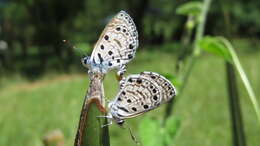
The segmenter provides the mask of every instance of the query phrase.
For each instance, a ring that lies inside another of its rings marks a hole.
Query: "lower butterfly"
[[[135,117],[142,114],[154,109],[158,107],[162,104],[170,100],[176,95],[176,91],[175,87],[171,83],[171,82],[164,77],[156,73],[152,72],[143,72],[139,74],[130,75],[126,78],[121,81],[121,88],[118,94],[114,100],[108,104],[109,111],[108,115],[103,117],[113,119],[118,125],[123,125],[125,119]],[[108,125],[112,124],[112,119],[110,122]]]
[[[101,35],[99,39],[95,45],[92,53],[90,57],[86,57],[81,60],[84,66],[91,69],[92,71],[105,73],[112,69],[119,69],[118,74],[121,75],[125,72],[125,65],[129,62],[134,58],[136,50],[138,46],[138,33],[135,25],[131,17],[124,11],[121,11],[115,15],[106,26]]]

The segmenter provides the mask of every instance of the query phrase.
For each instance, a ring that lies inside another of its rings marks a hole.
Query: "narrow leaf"
[[[199,44],[200,48],[201,48],[210,53],[218,56],[221,57],[227,61],[231,63],[232,63],[232,58],[228,48],[218,39],[214,37],[211,37],[207,36],[205,37],[199,41]]]
[[[228,49],[232,57],[233,62],[242,80],[243,84],[245,87],[250,99],[252,103],[258,119],[258,120],[260,124],[260,112],[259,105],[256,98],[255,94],[252,87],[240,62],[234,48],[233,47],[230,42],[226,39],[222,37],[218,37],[219,40],[223,42]]]

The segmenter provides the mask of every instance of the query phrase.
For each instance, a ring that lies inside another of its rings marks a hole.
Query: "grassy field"
[[[6,79],[2,82],[0,90],[0,146],[42,146],[42,139],[45,134],[55,129],[59,129],[64,133],[66,146],[73,145],[83,99],[88,86],[88,79],[87,74],[58,74],[54,75],[47,75],[37,81],[31,82],[19,78],[11,79]],[[228,146],[232,145],[231,126],[228,103],[224,62],[218,58],[212,56],[204,55],[197,63],[193,70],[184,94],[180,97],[175,105],[174,111],[174,115],[181,120],[181,127],[178,135],[175,140],[175,146]],[[145,51],[137,53],[137,58],[129,65],[128,73],[138,73],[145,70],[163,73],[171,73],[174,69],[175,58],[172,54],[155,51],[149,52]],[[244,88],[239,80],[240,97],[242,106],[247,142],[249,146],[260,146],[260,125],[256,118],[253,108]],[[253,86],[259,101],[260,101],[260,80],[259,76],[260,70],[259,66],[260,58],[260,52],[240,55],[242,64]],[[118,146],[123,144],[126,146],[135,145],[131,139],[127,130],[122,129],[115,125],[111,125],[111,146]],[[111,73],[106,77],[105,84],[106,97],[111,99],[115,96],[118,86],[113,73]],[[150,112],[140,117],[128,120],[133,129],[134,133],[138,133],[138,123],[145,116],[154,116],[159,119],[158,113],[162,113],[165,107],[165,106]]]

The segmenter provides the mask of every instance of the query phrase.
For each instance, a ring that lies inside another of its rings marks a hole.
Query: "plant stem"
[[[186,71],[184,72],[184,76],[182,76],[180,77],[182,82],[181,85],[180,89],[179,89],[177,97],[179,98],[188,82],[188,79],[194,66],[198,56],[199,56],[200,52],[200,49],[198,44],[199,42],[199,40],[201,40],[203,36],[205,25],[206,20],[208,11],[210,6],[211,0],[204,0],[202,8],[202,12],[199,20],[200,20],[198,25],[197,25],[195,38],[193,46],[193,52],[189,59],[187,63],[188,64],[187,67]],[[167,105],[165,114],[164,119],[168,118],[171,115],[174,103],[177,101],[175,100],[177,99],[173,100],[171,100]]]
[[[105,104],[103,86],[103,81],[104,75],[99,73],[95,73],[89,72],[90,82],[89,88],[86,96],[85,97],[81,112],[77,133],[75,140],[74,146],[109,146],[109,139],[108,126],[102,128],[102,125],[104,125],[108,122],[106,118],[97,118],[98,116],[105,115],[106,111],[104,107]]]
[[[229,99],[229,104],[231,119],[232,128],[233,146],[246,146],[246,140],[245,136],[243,120],[240,106],[241,107],[238,89],[237,85],[236,78],[235,70],[233,64],[230,63],[226,61],[225,67],[226,65],[227,83],[228,87]],[[226,1],[224,2],[224,0],[221,4],[222,11],[225,24],[225,31],[224,31],[227,38],[231,38],[230,18],[229,15],[228,9],[226,9],[224,4]]]
[[[244,128],[241,111],[240,106],[240,102],[237,87],[235,71],[232,64],[226,62],[227,83],[228,87],[229,99],[229,105],[231,117],[233,134],[233,146],[246,146],[246,140],[244,132]]]
[[[194,56],[198,56],[200,54],[200,50],[199,43],[198,43],[201,39],[203,37],[205,25],[206,20],[208,12],[211,2],[211,0],[204,0],[202,10],[202,12],[199,19],[199,24],[196,31],[194,45],[194,52],[193,50]]]

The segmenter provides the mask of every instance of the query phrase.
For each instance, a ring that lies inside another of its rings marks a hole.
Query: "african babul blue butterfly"
[[[142,114],[154,109],[170,100],[176,95],[176,91],[175,87],[171,83],[171,82],[161,75],[157,73],[151,72],[143,72],[139,74],[130,75],[122,80],[120,83],[120,90],[116,97],[113,101],[109,102],[108,109],[109,107],[109,112],[107,116],[102,116],[109,119],[113,119],[118,125],[123,125],[125,119],[135,117]],[[110,120],[110,123],[104,126],[112,124],[112,120]]]
[[[118,74],[121,75],[125,72],[125,68],[126,64],[134,58],[136,50],[138,46],[138,33],[135,25],[131,17],[124,11],[121,11],[113,17],[107,25],[103,31],[100,37],[95,45],[92,53],[90,57],[89,56],[82,59],[82,62],[85,67],[91,68],[92,71],[97,72],[105,73],[112,69],[118,69]]]

